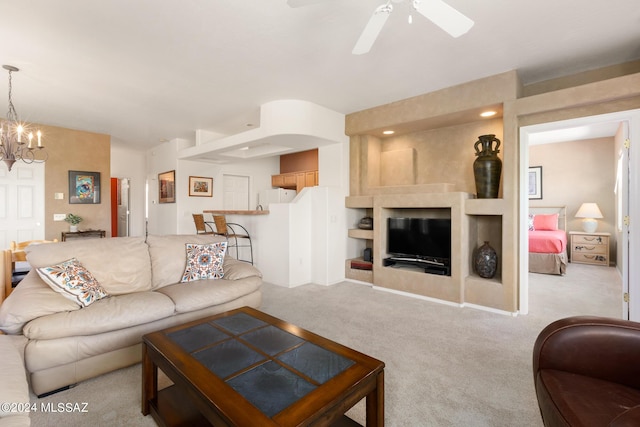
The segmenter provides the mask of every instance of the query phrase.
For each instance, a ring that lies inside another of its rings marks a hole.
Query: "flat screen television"
[[[388,247],[388,253],[394,258],[411,258],[423,260],[432,260],[449,265],[451,254],[451,219],[433,218],[388,218],[388,233],[387,237]]]

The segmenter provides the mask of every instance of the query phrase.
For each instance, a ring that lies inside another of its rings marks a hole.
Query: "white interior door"
[[[40,163],[34,164],[25,164],[20,162],[15,164],[10,173],[4,165],[0,165],[0,248],[8,248],[11,241],[23,242],[23,241],[44,239],[44,164]]]
[[[249,176],[231,175],[223,174],[223,205],[225,210],[249,210]]]

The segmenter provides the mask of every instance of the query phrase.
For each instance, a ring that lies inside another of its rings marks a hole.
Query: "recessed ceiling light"
[[[382,134],[387,135],[391,135],[395,133],[393,130],[386,130],[382,132],[384,133]]]
[[[485,111],[480,114],[481,117],[491,117],[497,114],[496,111]]]

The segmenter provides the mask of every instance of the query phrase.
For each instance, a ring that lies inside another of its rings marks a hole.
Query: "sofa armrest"
[[[625,385],[636,388],[640,388],[640,323],[618,319],[598,317],[578,316],[563,319],[553,322],[541,331],[535,343],[533,353],[533,372],[535,380],[541,370],[550,369],[573,373]]]
[[[236,260],[236,259],[226,256],[224,260],[223,268],[224,274],[224,279],[231,280],[238,280],[253,276],[262,277],[262,273],[258,269],[248,262]]]
[[[624,412],[609,423],[609,427],[632,427],[640,425],[640,406],[636,406]]]

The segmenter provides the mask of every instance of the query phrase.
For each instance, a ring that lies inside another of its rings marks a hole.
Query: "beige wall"
[[[44,135],[43,141],[49,153],[49,158],[45,165],[45,239],[61,239],[61,231],[69,231],[69,223],[62,221],[53,221],[53,215],[73,213],[82,217],[84,221],[79,225],[80,229],[104,229],[109,237],[111,228],[110,217],[110,136],[102,134],[80,131],[50,126],[40,126]],[[68,174],[69,170],[96,172],[101,174],[100,190],[101,194],[101,204],[69,204],[69,189]],[[55,193],[62,193],[64,197],[60,200],[55,199]]]
[[[604,218],[599,220],[598,231],[612,233],[610,260],[616,260],[615,205],[614,189],[615,183],[614,139],[611,137],[550,144],[529,146],[529,162],[531,166],[542,166],[543,174],[543,200],[530,200],[530,206],[567,206],[567,231],[582,231],[581,220],[574,217],[582,202],[596,202],[603,214]]]
[[[463,127],[476,121],[479,110],[497,107],[502,114],[502,153],[503,164],[501,189],[497,200],[473,199],[465,201],[465,213],[480,229],[483,223],[495,224],[502,236],[502,276],[496,281],[476,280],[472,277],[465,281],[465,302],[470,295],[473,303],[509,311],[528,310],[527,305],[518,307],[521,302],[521,279],[527,281],[527,271],[521,271],[520,257],[527,253],[520,240],[523,216],[520,191],[520,154],[519,129],[524,126],[640,108],[640,75],[634,67],[617,66],[591,73],[583,79],[579,77],[574,81],[570,78],[538,86],[529,91],[521,87],[516,72],[509,72],[446,89],[347,115],[345,133],[351,137],[350,156],[350,204],[356,208],[367,208],[367,195],[373,194],[372,186],[379,185],[380,161],[382,130],[392,126],[401,134],[441,129],[447,137],[443,143],[451,149],[441,153],[440,162],[446,162],[459,155],[461,139],[469,142],[471,134],[464,138],[452,137]],[[468,172],[461,162],[442,168],[447,174],[456,169],[456,177],[465,176]],[[469,178],[463,177],[460,185],[467,185]],[[602,160],[611,163],[612,153]],[[399,192],[406,193],[407,189],[397,188]]]
[[[445,183],[454,184],[454,191],[464,192],[475,194],[476,190],[473,172],[473,163],[476,157],[474,145],[480,135],[495,134],[498,139],[502,140],[502,119],[483,120],[463,125],[437,129],[409,134],[383,140],[381,149],[382,155],[389,153],[389,159],[380,163],[384,166],[385,162],[394,162],[394,157],[402,157],[406,150],[412,149],[414,154],[414,182],[392,182],[394,175],[406,174],[408,168],[399,161],[399,170],[388,173],[382,172],[380,185],[404,185]]]

